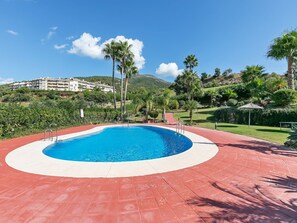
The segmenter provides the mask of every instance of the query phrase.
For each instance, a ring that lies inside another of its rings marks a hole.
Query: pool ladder
[[[53,125],[50,125],[50,127],[52,126],[56,126],[55,130],[54,132],[51,128],[45,130],[44,133],[44,141],[48,140],[52,141],[56,141],[57,143],[58,139],[58,134],[57,125],[55,124],[51,124]],[[54,137],[54,133],[55,131],[55,136]]]
[[[185,130],[185,125],[181,122],[177,122],[176,125],[176,133],[179,133],[182,134],[180,133],[184,134]]]

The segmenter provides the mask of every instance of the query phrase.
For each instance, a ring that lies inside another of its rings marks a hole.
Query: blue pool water
[[[161,128],[146,126],[131,126],[129,127],[113,127],[107,128],[97,133],[67,140],[58,142],[44,149],[42,153],[54,158],[66,160],[92,162],[112,162],[131,161],[151,159],[164,157],[174,155],[185,151],[192,147],[192,143],[188,138],[173,131]]]

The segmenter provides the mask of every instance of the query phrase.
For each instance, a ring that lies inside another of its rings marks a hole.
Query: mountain
[[[136,90],[140,88],[141,87],[145,87],[143,88],[154,90],[152,89],[167,88],[172,84],[164,80],[158,78],[152,75],[145,74],[141,75],[138,75],[131,78],[130,81],[129,80],[131,90],[135,89]]]
[[[129,85],[128,90],[131,91],[135,91],[142,87],[146,88],[148,90],[152,90],[162,88],[167,88],[169,87],[171,83],[158,78],[152,75],[146,74],[140,74],[142,75],[137,75],[133,77],[129,80]],[[100,82],[104,84],[112,85],[112,78],[109,76],[91,76],[89,77],[78,77],[76,78],[82,79],[86,81],[93,82]],[[120,89],[120,79],[115,77],[116,89]]]

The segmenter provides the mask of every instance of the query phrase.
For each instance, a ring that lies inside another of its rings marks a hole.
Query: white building
[[[17,82],[13,83],[10,85],[12,90],[15,90],[19,88],[26,87],[31,88],[29,89],[43,90],[47,90],[66,91],[73,91],[75,92],[87,90],[91,90],[95,88],[99,88],[104,92],[113,92],[113,90],[112,86],[106,85],[105,84],[89,82],[82,80],[74,78],[52,78],[46,77],[48,78],[40,78],[33,80],[29,81]]]
[[[113,87],[108,85],[103,84],[99,84],[96,86],[102,90],[100,91],[107,92],[113,92]]]
[[[15,82],[11,84],[10,85],[10,86],[12,90],[16,90],[16,89],[24,87],[31,88],[32,88],[32,85],[30,81],[24,81],[22,82]]]

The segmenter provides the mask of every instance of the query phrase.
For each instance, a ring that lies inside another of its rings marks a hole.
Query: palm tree
[[[121,102],[120,100],[121,116],[121,121],[123,118],[123,77],[125,64],[127,60],[133,60],[134,56],[134,55],[131,51],[131,47],[133,46],[126,41],[122,42],[123,41],[119,41],[119,49],[118,60],[120,61],[121,65],[120,64],[121,70],[120,72],[121,76],[121,83],[120,94]]]
[[[194,100],[189,100],[186,105],[186,108],[189,112],[190,122],[190,124],[192,124],[193,112],[193,110],[197,108],[198,106],[198,102]]]
[[[170,98],[172,98],[175,94],[175,92],[174,91],[169,89],[165,89],[163,93],[157,98],[158,105],[161,107],[162,111],[162,117],[163,121],[165,120],[165,116],[166,110],[169,104],[170,100]]]
[[[252,81],[256,78],[261,78],[265,76],[267,74],[264,71],[264,67],[259,65],[254,66],[254,65],[252,66],[246,66],[245,70],[241,71],[241,76],[242,80],[244,83],[248,83]]]
[[[245,70],[241,71],[241,76],[243,83],[247,84],[246,85],[246,89],[248,89],[251,93],[252,96],[259,102],[261,102],[261,98],[265,97],[267,93],[265,90],[265,84],[264,86],[265,80],[265,78],[264,77],[268,74],[264,72],[264,67],[259,65],[255,65],[257,66],[246,66]]]
[[[114,109],[116,109],[116,103],[115,86],[115,79],[114,77],[115,63],[118,59],[119,46],[117,42],[113,41],[109,42],[111,43],[106,43],[104,48],[103,51],[103,52],[105,56],[104,58],[108,60],[111,59],[112,59],[112,77],[113,95],[113,99]]]
[[[194,67],[198,66],[198,60],[194,54],[190,54],[192,55],[188,55],[185,59],[183,63],[185,64],[187,70],[188,68],[191,72],[192,71]]]
[[[288,87],[291,89],[295,89],[294,81],[293,66],[294,60],[297,56],[297,31],[292,31],[284,34],[280,37],[276,38],[271,45],[269,50],[267,54],[268,57],[273,58],[277,60],[281,60],[285,58],[287,61],[288,69],[287,73],[288,73],[287,79],[288,83]]]
[[[188,96],[188,100],[192,100],[195,95],[201,93],[201,82],[198,76],[197,77],[197,73],[190,70],[184,70],[182,74],[183,80],[183,84],[185,88],[186,92]]]
[[[148,97],[145,102],[146,104],[146,119],[148,122],[148,116],[150,111],[154,109],[153,108],[154,104],[153,99],[152,97]]]
[[[280,76],[276,74],[272,74],[266,79],[264,84],[265,86],[265,90],[271,94],[278,90],[285,88],[287,88],[287,81],[283,78]]]
[[[217,96],[218,97],[220,96],[219,92],[215,89],[211,88],[213,89],[210,89],[205,93],[210,96],[210,105],[212,108],[217,100]]]
[[[126,100],[127,96],[128,82],[131,77],[138,74],[138,69],[135,65],[135,62],[132,60],[127,60],[124,65],[124,74],[126,75],[125,78],[124,95],[124,114],[126,114]],[[120,71],[122,70],[122,66],[120,66],[118,67]]]
[[[145,104],[145,102],[141,99],[137,97],[133,99],[133,104],[132,102],[133,106],[134,104],[133,111],[135,115],[139,112],[140,108],[144,106]]]

